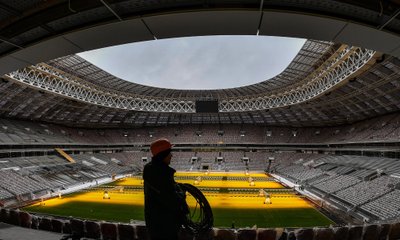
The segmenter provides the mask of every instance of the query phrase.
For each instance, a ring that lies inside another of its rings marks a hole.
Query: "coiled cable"
[[[187,192],[188,193],[193,196],[196,201],[196,205],[190,209],[185,200],[186,207],[185,205],[183,211],[184,215],[183,220],[183,226],[195,235],[200,235],[198,234],[204,233],[210,230],[213,226],[213,222],[214,222],[212,210],[209,203],[206,198],[200,190],[194,186],[190,184],[184,183],[178,183],[179,188],[185,193],[185,197]]]

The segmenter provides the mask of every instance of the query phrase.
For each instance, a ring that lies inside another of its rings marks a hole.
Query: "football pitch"
[[[334,223],[315,209],[309,202],[264,174],[252,173],[248,176],[243,173],[211,173],[206,176],[202,173],[176,173],[176,182],[193,184],[197,180],[196,186],[203,191],[212,208],[214,216],[214,226],[219,227],[243,227],[296,227],[327,226]],[[140,176],[119,180],[110,184],[99,186],[95,188],[51,199],[25,207],[26,211],[59,216],[69,216],[88,219],[121,222],[129,222],[133,220],[144,221],[143,207],[144,203],[143,185]],[[269,202],[265,203],[266,197],[259,194],[261,188],[269,195]],[[195,207],[195,200],[189,197],[187,201],[190,207]],[[103,199],[105,190],[111,199]],[[249,185],[249,177],[253,178],[254,186]]]

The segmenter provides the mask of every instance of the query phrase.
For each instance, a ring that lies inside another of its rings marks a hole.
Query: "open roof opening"
[[[173,89],[192,90],[203,90],[232,88],[246,86],[267,80],[282,72],[290,63],[302,47],[306,40],[302,39],[264,36],[207,36],[203,37],[192,37],[158,40],[127,44],[94,50],[78,54],[79,56],[115,76],[128,81],[148,86]]]

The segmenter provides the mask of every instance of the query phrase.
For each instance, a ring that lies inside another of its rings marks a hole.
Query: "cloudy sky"
[[[304,39],[284,38],[260,36],[213,36],[211,37],[191,37],[149,41],[122,45],[90,51],[78,54],[93,64],[114,75],[125,80],[150,86],[178,89],[218,89],[245,86],[266,80],[278,74],[285,69],[301,48],[305,41]]]

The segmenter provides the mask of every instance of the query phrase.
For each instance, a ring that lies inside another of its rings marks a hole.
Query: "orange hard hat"
[[[165,151],[166,150],[171,149],[173,146],[168,139],[163,138],[161,139],[155,140],[155,141],[151,143],[150,148],[152,155],[155,156],[161,152]]]

